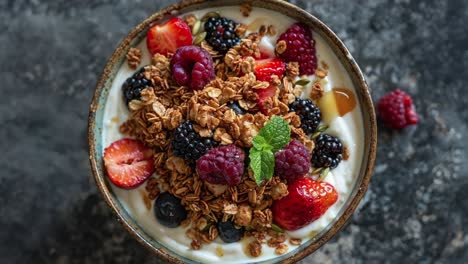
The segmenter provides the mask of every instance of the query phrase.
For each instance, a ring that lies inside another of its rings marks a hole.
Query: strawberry
[[[285,71],[285,64],[281,59],[277,58],[271,58],[273,59],[268,59],[260,60],[256,61],[254,72],[255,76],[256,76],[257,80],[270,82],[271,78],[272,75],[276,75],[280,78],[282,78]]]
[[[144,182],[154,171],[154,164],[152,158],[152,150],[139,141],[134,139],[125,138],[114,142],[104,150],[104,163],[110,181],[120,188],[133,188],[138,186]]]
[[[260,60],[269,59],[270,57],[268,53],[261,51],[260,52],[260,57],[258,57],[254,56],[255,59]]]
[[[316,220],[326,212],[328,208],[332,206],[338,199],[338,195],[333,186],[328,183],[314,180],[306,177],[307,178],[300,178],[292,182],[288,187],[289,194],[281,199],[273,202],[272,209],[274,222],[283,229],[288,230],[296,230]]]
[[[274,97],[276,93],[277,87],[273,86],[270,85],[269,87],[262,89],[256,89],[255,92],[256,92],[258,96],[257,100],[257,104],[261,112],[266,115],[268,114],[269,106],[271,106],[271,102],[270,98]]]
[[[156,25],[149,29],[147,33],[147,45],[149,52],[153,55],[159,53],[163,55],[167,55],[169,53],[174,53],[176,49],[183,46],[187,46],[192,44],[192,36],[190,28],[182,19],[176,17],[169,20],[165,23],[160,25]]]
[[[277,58],[270,59],[265,59],[256,61],[254,72],[256,76],[257,80],[270,82],[272,75],[276,75],[280,78],[282,78],[284,74],[285,70],[285,63],[281,59]],[[266,103],[267,100],[275,95],[277,87],[273,86],[269,86],[268,88],[262,89],[257,89],[256,92],[258,96],[257,103],[261,111],[264,115],[268,113],[268,103]]]

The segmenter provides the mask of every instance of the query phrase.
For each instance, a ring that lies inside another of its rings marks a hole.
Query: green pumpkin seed
[[[327,176],[330,170],[330,168],[328,167],[323,170],[321,172],[319,176],[319,180],[318,178],[319,181],[323,181]]]
[[[327,130],[328,129],[328,125],[326,125],[322,124],[324,125],[319,125],[316,130],[316,132],[321,132],[321,133]]]
[[[202,22],[206,22],[210,17],[219,18],[220,16],[219,12],[209,12],[205,14],[201,19]]]
[[[201,32],[203,33],[200,33],[196,35],[195,36],[193,41],[193,45],[199,45],[205,38],[207,33],[205,32]]]
[[[296,85],[304,86],[310,83],[310,80],[306,79],[300,79],[302,80],[297,80],[299,81],[295,82],[295,86]]]
[[[313,170],[311,174],[313,175],[318,174],[324,169],[321,167],[319,168],[317,168]]]
[[[285,231],[281,228],[275,224],[272,223],[271,225],[271,229],[275,231],[276,232],[280,233],[284,233]]]
[[[194,23],[192,30],[192,35],[196,35],[200,30],[201,26],[201,22],[202,21],[198,20]]]

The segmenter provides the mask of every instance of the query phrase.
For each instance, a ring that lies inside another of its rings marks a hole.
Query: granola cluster
[[[192,240],[191,246],[194,250],[198,250],[218,237],[217,222],[231,220],[239,227],[246,228],[245,236],[253,238],[247,249],[253,257],[259,256],[263,244],[275,248],[276,254],[284,254],[289,249],[285,242],[288,238],[272,222],[272,202],[288,195],[287,182],[276,176],[258,186],[255,181],[251,170],[246,170],[239,185],[235,186],[214,185],[203,181],[199,178],[193,166],[181,158],[174,155],[170,145],[175,129],[186,120],[192,121],[194,129],[201,137],[211,137],[221,145],[233,144],[242,148],[251,148],[253,138],[272,116],[279,116],[288,122],[291,130],[291,138],[299,140],[311,154],[314,148],[314,142],[301,130],[301,120],[295,112],[290,112],[288,105],[303,93],[303,86],[294,81],[299,74],[299,66],[295,61],[287,64],[285,77],[273,75],[270,82],[257,80],[254,73],[255,57],[260,57],[259,43],[264,34],[275,34],[275,29],[271,26],[262,26],[259,31],[245,35],[240,44],[232,48],[225,54],[221,54],[213,49],[206,41],[201,41],[199,45],[210,53],[214,61],[216,77],[201,90],[193,91],[184,86],[179,86],[172,77],[170,63],[172,55],[154,54],[150,65],[144,67],[144,77],[151,81],[152,86],[142,90],[140,100],[133,100],[129,103],[130,117],[120,128],[121,132],[136,138],[153,148],[155,170],[157,175],[147,180],[145,197],[147,206],[162,192],[166,191],[179,198],[188,213],[188,218],[181,225],[186,228],[186,236]],[[258,95],[254,90],[267,88],[272,85],[279,88],[276,95],[266,100],[264,104],[267,113],[263,114],[257,104]],[[246,114],[240,115],[230,108],[227,104],[236,101]],[[189,14],[184,20],[193,29],[197,23],[197,18]],[[312,92],[318,97],[324,91],[316,87]],[[239,24],[236,30],[245,34],[245,25]],[[291,238],[290,243],[298,246],[302,240]],[[138,57],[136,51],[132,50],[128,57],[132,59]],[[277,52],[281,51],[282,47],[277,47]]]

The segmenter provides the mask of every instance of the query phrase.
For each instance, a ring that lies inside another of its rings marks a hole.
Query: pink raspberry
[[[244,160],[245,156],[243,150],[237,147],[233,144],[229,145],[221,146],[210,150],[203,156],[197,160],[196,168],[198,174],[201,179],[213,184],[220,184],[233,186],[238,184],[241,182],[241,178],[244,172]]]
[[[171,60],[171,67],[174,77],[178,84],[190,87],[193,90],[202,90],[206,84],[215,78],[214,67],[213,61],[211,56],[205,49],[195,46],[184,46],[177,49]]]
[[[378,112],[380,117],[388,127],[395,129],[400,129],[405,127],[409,125],[418,124],[418,116],[416,112],[414,107],[412,98],[402,90],[398,89],[382,97],[378,103]]]
[[[300,67],[300,75],[304,74],[309,75],[314,74],[317,67],[317,59],[316,55],[315,42],[312,36],[312,32],[305,24],[299,23],[295,23],[283,33],[280,36],[277,41],[278,42],[282,40],[286,41],[286,50],[278,56],[287,62],[298,62]]]
[[[275,155],[275,168],[276,174],[284,179],[291,180],[302,177],[308,172],[311,166],[310,161],[311,158],[309,152],[303,144],[297,140],[293,140],[286,145],[282,150],[278,151]]]

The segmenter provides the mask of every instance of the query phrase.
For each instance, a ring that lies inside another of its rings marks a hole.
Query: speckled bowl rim
[[[251,5],[281,12],[310,26],[316,34],[320,34],[331,47],[351,77],[356,90],[357,97],[361,107],[364,126],[364,136],[365,140],[364,153],[360,172],[350,197],[341,211],[341,216],[331,225],[318,234],[309,245],[265,262],[295,263],[315,251],[336,235],[345,224],[358,206],[366,191],[373,173],[377,144],[377,128],[374,108],[364,76],[352,56],[342,42],[331,29],[318,19],[309,13],[294,5],[280,0],[253,0]],[[103,197],[128,232],[151,251],[166,261],[173,263],[184,263],[184,261],[194,261],[179,256],[162,246],[156,246],[152,243],[160,244],[144,232],[128,215],[117,200],[106,180],[105,174],[102,168],[102,147],[99,143],[102,131],[97,128],[97,116],[102,117],[105,105],[105,101],[102,95],[105,90],[110,88],[115,74],[120,66],[124,61],[125,55],[129,48],[138,43],[134,42],[154,23],[174,15],[208,7],[237,5],[245,1],[239,0],[218,1],[202,0],[188,0],[172,5],[155,13],[136,26],[124,39],[118,46],[108,61],[96,87],[94,96],[90,105],[88,124],[89,159],[96,184]],[[95,150],[100,150],[99,154]]]

